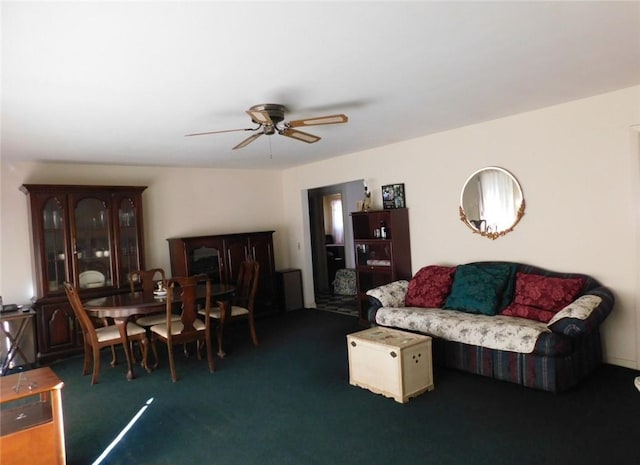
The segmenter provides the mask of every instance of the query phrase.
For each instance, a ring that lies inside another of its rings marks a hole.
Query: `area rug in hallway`
[[[357,303],[356,296],[346,295],[341,295],[330,293],[317,293],[315,297],[317,309],[327,311],[353,316],[358,316]]]

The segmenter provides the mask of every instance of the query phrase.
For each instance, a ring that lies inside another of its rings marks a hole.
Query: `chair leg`
[[[86,343],[84,345],[84,358],[83,375],[85,376],[89,374],[91,365],[91,361],[93,349],[91,346]]]
[[[197,358],[198,360],[202,360],[201,347],[201,343],[204,341],[198,340],[196,342],[196,352]]]
[[[224,351],[223,350],[223,330],[222,326],[219,322],[216,329],[216,331],[218,342],[218,354],[217,354],[220,358],[224,358],[226,355]]]
[[[117,365],[117,355],[115,345],[111,345],[112,360],[110,363],[111,366],[114,367]]]
[[[206,347],[208,364],[210,373],[213,373],[215,370],[213,353],[211,345],[210,336],[210,334],[206,334],[205,337],[204,343]]]
[[[167,343],[169,362],[172,381],[175,383],[177,380],[173,351],[173,345],[168,343]]]
[[[259,344],[255,327],[254,319],[252,315],[251,314],[248,318],[249,325],[252,341],[254,346],[260,345]]]
[[[93,352],[93,373],[92,377],[91,384],[94,385],[98,383],[100,368],[100,351],[96,348]]]
[[[152,351],[154,355],[155,363],[150,367],[155,370],[158,366],[159,362],[158,351],[157,353],[156,338],[152,335],[151,341],[151,345]]]

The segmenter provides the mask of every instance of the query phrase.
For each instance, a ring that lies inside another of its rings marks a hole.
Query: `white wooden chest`
[[[431,346],[432,342],[431,337],[383,327],[374,327],[347,336],[350,384],[355,385],[385,396],[394,398],[397,402],[404,403],[410,398],[434,389]]]

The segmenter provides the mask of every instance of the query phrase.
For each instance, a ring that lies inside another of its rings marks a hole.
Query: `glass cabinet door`
[[[357,250],[356,262],[358,267],[368,267],[371,269],[389,269],[392,263],[392,243],[389,241],[375,241],[360,242],[356,242],[356,252]]]
[[[135,201],[131,198],[127,197],[119,201],[118,210],[118,230],[119,240],[118,244],[119,250],[118,271],[121,285],[128,284],[129,274],[142,268],[140,259],[141,255],[138,230],[139,225],[136,210],[136,206]]]
[[[66,254],[65,243],[66,232],[64,217],[64,210],[62,204],[59,199],[53,197],[46,202],[42,211],[45,260],[43,285],[48,292],[63,291],[63,282],[68,279],[67,272],[67,262],[68,258]]]
[[[109,210],[105,200],[93,197],[86,197],[77,201],[75,209],[75,222],[76,232],[75,255],[77,260],[78,282],[80,288],[85,289],[112,286],[110,222]]]
[[[218,248],[212,245],[198,245],[187,249],[188,265],[189,275],[206,274],[213,283],[218,283],[222,282],[221,271],[221,255],[222,251]]]

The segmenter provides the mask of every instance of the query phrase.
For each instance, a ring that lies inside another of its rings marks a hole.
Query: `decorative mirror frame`
[[[489,166],[478,170],[471,174],[464,183],[460,197],[460,201],[459,212],[461,221],[475,233],[493,240],[505,235],[513,230],[520,221],[524,215],[525,207],[525,203],[524,196],[521,185],[513,174],[502,168],[493,166]],[[512,225],[506,229],[498,231],[483,231],[473,225],[466,215],[463,206],[463,199],[466,188],[469,182],[478,174],[487,170],[497,170],[509,176],[518,188],[522,198],[520,206],[516,213],[516,217]]]

